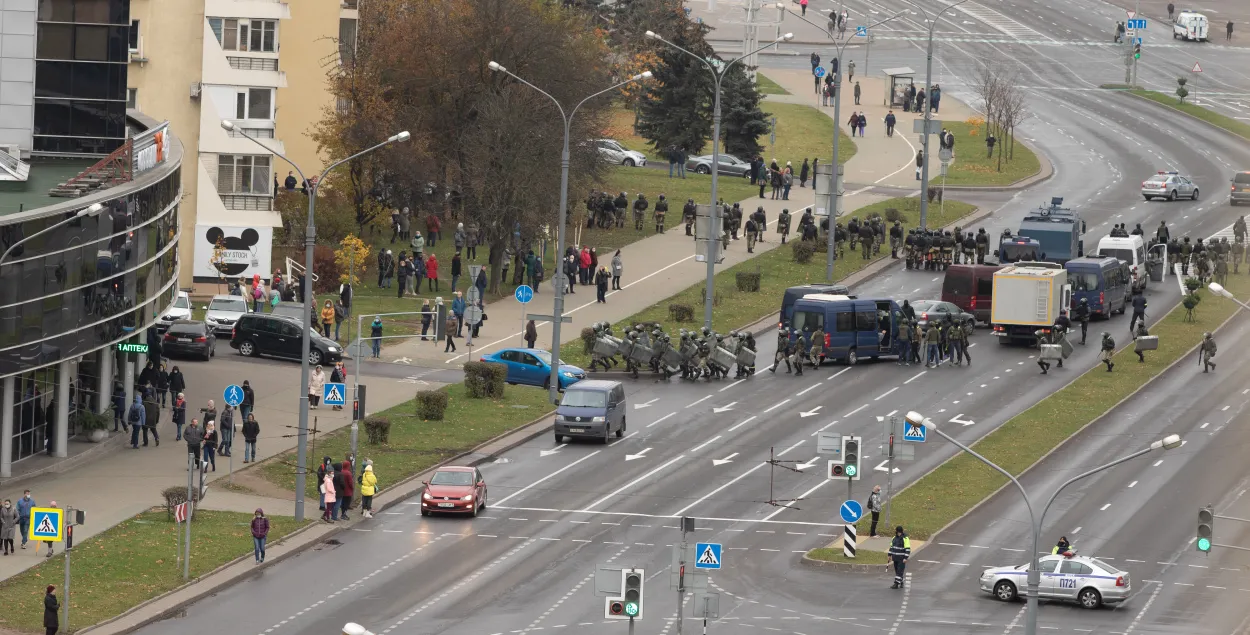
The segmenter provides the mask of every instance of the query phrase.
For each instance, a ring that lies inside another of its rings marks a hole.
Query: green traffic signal
[[[856,466],[852,465],[845,466],[845,475],[849,477],[854,477],[857,472]]]
[[[639,607],[637,603],[633,602],[626,602],[624,606],[624,611],[627,616],[632,617],[636,617],[639,612]]]
[[[1211,551],[1213,534],[1214,518],[1213,508],[1209,505],[1199,510],[1199,522],[1197,530],[1197,546],[1199,551],[1206,552]]]
[[[1134,59],[1140,59],[1141,55],[1140,52],[1135,52],[1134,57]]]
[[[1197,546],[1200,551],[1205,552],[1209,552],[1211,549],[1211,543],[1209,539],[1205,538],[1201,538],[1197,540]]]

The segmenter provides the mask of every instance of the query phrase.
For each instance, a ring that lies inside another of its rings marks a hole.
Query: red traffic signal
[[[617,601],[612,601],[609,605],[609,614],[615,616],[625,616],[624,605],[624,601]]]

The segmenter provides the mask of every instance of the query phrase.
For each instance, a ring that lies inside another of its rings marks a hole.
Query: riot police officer
[[[892,259],[898,259],[898,251],[903,240],[903,229],[899,221],[895,221],[891,227],[889,233],[891,256]]]
[[[977,264],[983,264],[988,251],[989,243],[989,237],[984,228],[979,228],[975,240],[977,259]]]
[[[1200,361],[1204,368],[1203,372],[1205,373],[1216,368],[1216,363],[1210,360],[1216,355],[1216,344],[1211,333],[1207,332],[1203,335],[1203,340],[1200,346]]]
[[[691,197],[683,207],[683,218],[685,225],[685,235],[690,236],[694,236],[692,231],[696,216],[696,205]]]
[[[1091,314],[1088,303],[1088,299],[1083,297],[1080,300],[1074,312],[1076,320],[1080,323],[1081,329],[1081,344],[1085,346],[1086,342],[1088,325]]]
[[[787,373],[793,372],[789,361],[790,353],[790,339],[789,330],[784,327],[779,327],[777,338],[776,350],[774,356],[774,362],[769,371],[774,373],[781,361],[785,361],[787,368]]]

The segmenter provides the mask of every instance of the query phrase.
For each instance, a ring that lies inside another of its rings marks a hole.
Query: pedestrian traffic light
[[[845,466],[844,461],[838,460],[830,460],[828,464],[828,477],[831,479],[845,476]]]
[[[860,468],[860,453],[861,437],[844,436],[842,439],[842,451],[844,476],[852,480],[860,480],[861,469]]]
[[[625,615],[630,618],[642,618],[642,612],[644,571],[641,569],[629,569],[624,571],[623,594],[624,605],[623,610]]]
[[[1199,522],[1197,530],[1197,538],[1196,542],[1199,551],[1204,552],[1210,552],[1212,547],[1214,517],[1213,508],[1209,505],[1199,510]]]
[[[1141,55],[1141,44],[1134,44],[1133,55],[1133,59],[1140,59]]]

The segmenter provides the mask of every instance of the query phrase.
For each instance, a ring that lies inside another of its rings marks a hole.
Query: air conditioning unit
[[[201,96],[202,88],[202,82],[194,82],[190,84],[190,97],[193,99],[197,99]]]

